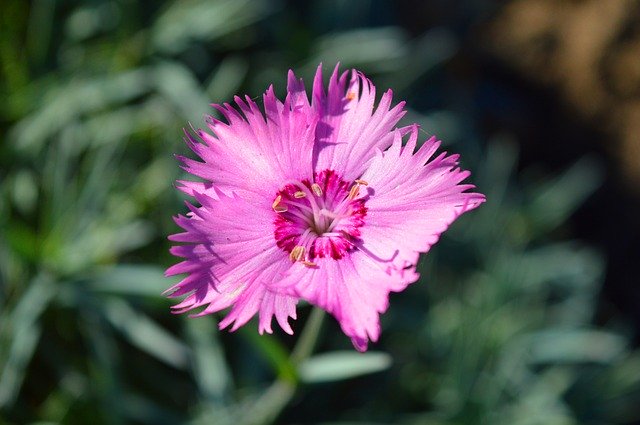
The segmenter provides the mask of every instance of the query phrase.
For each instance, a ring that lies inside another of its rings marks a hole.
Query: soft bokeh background
[[[633,0],[412,0],[326,1],[228,0],[2,0],[0,10],[0,424],[248,424],[252,423],[563,424],[640,424],[640,288],[638,284],[640,164],[640,4]],[[364,355],[357,354],[332,319],[324,322],[314,356],[299,365],[288,357],[311,311],[301,305],[294,338],[281,333],[258,338],[255,321],[233,335],[216,331],[216,317],[193,319],[169,315],[170,303],[159,294],[172,283],[161,274],[171,263],[166,235],[177,230],[170,217],[186,209],[172,185],[181,172],[172,154],[186,152],[180,129],[190,122],[199,127],[210,102],[228,101],[236,92],[258,97],[271,82],[282,95],[289,67],[308,79],[321,60],[328,72],[336,62],[363,70],[381,90],[391,87],[410,107],[406,121],[421,123],[425,137],[435,132],[451,150],[459,153],[488,202],[456,223],[420,265],[422,279],[403,293],[392,295],[380,342]]]

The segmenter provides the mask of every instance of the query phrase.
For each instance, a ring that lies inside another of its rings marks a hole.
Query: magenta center
[[[314,181],[304,180],[297,182],[290,182],[279,191],[274,198],[273,209],[276,214],[274,236],[278,247],[289,253],[291,261],[298,261],[310,267],[315,266],[314,259],[318,258],[329,257],[337,260],[343,258],[346,253],[354,248],[360,237],[360,229],[363,225],[367,210],[365,206],[366,182],[359,180],[350,183],[344,180],[332,170],[325,170],[315,174]]]

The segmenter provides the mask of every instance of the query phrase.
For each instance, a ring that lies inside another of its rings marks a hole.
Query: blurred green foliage
[[[459,50],[455,34],[443,27],[414,38],[390,21],[372,27],[366,12],[369,2],[314,1],[302,8],[314,25],[300,22],[291,4],[264,0],[89,1],[69,0],[4,0],[0,8],[1,105],[0,198],[0,423],[195,424],[281,423],[560,424],[613,424],[640,421],[640,352],[631,348],[624,326],[596,327],[593,322],[604,266],[600,253],[571,238],[570,216],[599,184],[601,178],[597,161],[586,157],[558,176],[535,178],[536,170],[517,171],[516,144],[502,137],[487,143],[476,136],[473,117],[447,108],[455,101],[411,111],[406,121],[417,121],[459,150],[489,202],[455,224],[420,266],[424,280],[392,298],[390,311],[383,317],[383,339],[366,355],[356,354],[331,319],[325,324],[318,347],[320,354],[307,358],[313,342],[304,336],[258,336],[254,322],[235,334],[218,334],[214,317],[191,319],[169,315],[169,302],[159,294],[172,283],[161,274],[172,262],[165,236],[177,230],[170,217],[185,208],[171,184],[181,173],[172,155],[184,151],[180,130],[189,122],[199,126],[210,101],[223,102],[241,91],[257,97],[271,82],[283,93],[286,69],[293,67],[308,79],[320,60],[330,69],[336,61],[365,70],[380,88],[390,87],[417,106],[446,71],[441,65]],[[303,305],[296,333],[305,327],[320,329],[320,319]],[[294,356],[287,355],[299,338]]]

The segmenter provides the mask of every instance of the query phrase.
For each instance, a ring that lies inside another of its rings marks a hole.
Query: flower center
[[[272,206],[276,214],[274,236],[278,247],[289,253],[290,259],[295,262],[300,262],[309,267],[315,267],[314,259],[318,258],[329,257],[337,260],[343,258],[348,251],[353,250],[360,235],[359,228],[363,225],[367,210],[363,196],[367,191],[361,189],[368,184],[360,179],[350,183],[346,182],[332,170],[325,170],[315,174],[313,183],[308,180],[289,182],[277,193]]]

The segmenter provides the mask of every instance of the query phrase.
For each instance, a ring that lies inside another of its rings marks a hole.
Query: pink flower
[[[301,298],[331,313],[358,350],[365,351],[369,340],[376,341],[380,333],[379,315],[387,310],[390,291],[401,291],[419,278],[415,268],[420,253],[427,252],[456,218],[484,202],[484,195],[467,191],[475,186],[461,183],[470,173],[457,168],[458,155],[435,154],[440,142],[432,137],[417,149],[418,125],[395,128],[404,113],[402,102],[392,107],[392,90],[385,92],[375,107],[375,86],[360,72],[353,70],[349,79],[335,68],[325,93],[321,67],[317,69],[310,103],[303,84],[290,70],[285,102],[278,101],[271,86],[263,96],[264,112],[249,97],[234,99],[238,109],[228,104],[214,106],[224,115],[226,122],[210,117],[207,123],[211,133],[196,131],[198,138],[185,131],[187,143],[202,161],[180,157],[184,169],[205,182],[179,181],[179,188],[194,198],[199,206],[187,204],[190,212],[174,220],[185,232],[169,236],[172,241],[185,243],[172,247],[171,253],[185,260],[167,270],[166,275],[186,274],[183,280],[170,289],[171,297],[187,296],[173,308],[178,313],[204,306],[196,317],[232,307],[219,327],[235,330],[259,314],[259,332],[270,332],[273,316],[286,333],[293,333],[287,319],[296,317],[296,303]]]

